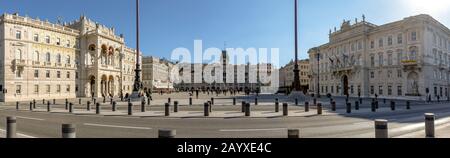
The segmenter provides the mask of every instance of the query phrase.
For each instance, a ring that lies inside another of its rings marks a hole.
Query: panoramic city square
[[[79,6],[67,13],[63,11],[57,15],[50,15],[33,9],[22,2],[8,2],[10,9],[0,1],[0,8],[6,10],[0,17],[0,126],[0,138],[450,138],[450,34],[448,14],[431,12],[429,8],[413,12],[404,10],[401,14],[379,15],[372,10],[369,15],[362,10],[347,11],[335,16],[316,15],[311,9],[328,2],[317,3],[294,0],[279,3],[269,2],[253,4],[248,2],[242,2],[248,8],[255,9],[255,14],[229,6],[231,2],[209,2],[201,5],[209,6],[217,11],[195,9],[188,7],[169,13],[170,4],[162,1],[154,2],[134,0],[110,5],[129,12],[92,12]],[[417,4],[433,8],[438,6],[426,5],[418,0]],[[61,15],[67,16],[69,20],[62,19]],[[92,6],[101,5],[96,1]],[[395,3],[407,4],[399,0]]]

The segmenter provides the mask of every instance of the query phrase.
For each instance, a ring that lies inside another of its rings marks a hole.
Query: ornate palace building
[[[370,23],[366,21],[364,15],[362,21],[355,20],[353,24],[349,21],[344,21],[340,29],[329,32],[329,43],[313,48],[309,50],[310,62],[312,75],[310,87],[312,93],[317,94],[319,91],[321,95],[331,94],[335,96],[343,96],[347,95],[356,97],[360,95],[364,97],[372,97],[376,95],[380,97],[391,98],[424,99],[430,97],[435,101],[438,96],[442,99],[446,99],[449,94],[450,76],[449,72],[450,64],[450,31],[447,27],[428,15],[420,15],[416,16],[408,17],[402,20],[379,26]]]
[[[20,16],[17,14],[3,14],[0,18],[0,63],[3,67],[0,70],[0,89],[3,91],[0,94],[0,102],[24,101],[34,99],[56,99],[82,97],[98,97],[112,95],[117,96],[121,93],[131,93],[134,81],[135,57],[136,51],[125,46],[124,38],[115,34],[114,28],[108,28],[92,21],[84,16],[74,22],[56,24],[38,19],[33,19],[27,16]]]

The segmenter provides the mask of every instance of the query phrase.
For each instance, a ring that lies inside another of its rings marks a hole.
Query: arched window
[[[94,44],[89,45],[89,49],[88,47],[89,51],[95,51],[96,49],[96,45]]]
[[[46,55],[46,62],[51,62],[51,56],[49,52],[47,52]]]
[[[411,48],[410,46],[409,60],[417,60],[417,58],[418,48],[416,46],[412,46]]]
[[[70,55],[67,55],[66,58],[66,62],[67,64],[71,64],[70,59],[71,61],[71,59]]]
[[[39,62],[39,52],[37,51],[35,51],[33,55],[33,61],[38,62]]]
[[[17,60],[21,60],[22,58],[22,51],[19,49],[18,48],[15,52],[15,59]]]
[[[61,63],[61,55],[59,54],[58,53],[56,57],[57,59],[57,63]]]

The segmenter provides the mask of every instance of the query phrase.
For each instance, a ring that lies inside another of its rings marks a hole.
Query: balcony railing
[[[419,62],[416,60],[402,60],[401,63],[403,66],[413,66],[418,65]]]
[[[38,61],[33,61],[33,65],[35,66],[39,66],[41,63]]]
[[[45,64],[43,65],[47,66],[51,66],[51,62],[45,62]]]
[[[22,67],[26,65],[26,60],[20,59],[15,59],[14,61],[14,65],[17,67]]]

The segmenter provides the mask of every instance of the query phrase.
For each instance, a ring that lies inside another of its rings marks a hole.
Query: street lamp
[[[320,51],[321,50],[317,49],[317,98],[320,98]]]
[[[295,50],[294,73],[294,78],[293,87],[294,91],[301,91],[300,82],[299,68],[298,61],[298,29],[297,22],[298,18],[297,17],[297,0],[293,0],[295,1],[295,35]]]
[[[136,62],[135,77],[132,96],[138,98],[140,92],[142,88],[142,85],[140,77],[141,73],[140,64],[140,56],[139,37],[139,0],[136,0],[136,50]]]

